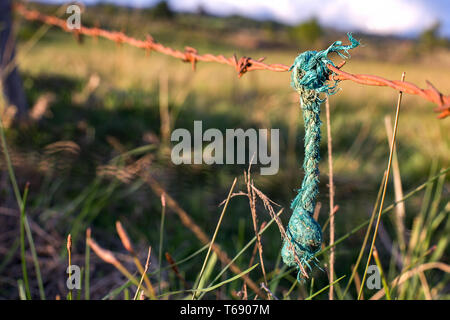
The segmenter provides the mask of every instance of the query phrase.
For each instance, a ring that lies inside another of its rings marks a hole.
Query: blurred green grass
[[[167,75],[169,82],[169,109],[178,111],[172,128],[192,128],[194,120],[203,120],[203,128],[280,128],[280,172],[274,176],[254,176],[256,186],[273,200],[286,208],[282,220],[286,224],[290,215],[288,208],[302,180],[303,134],[301,114],[297,96],[290,87],[289,74],[264,71],[251,72],[238,79],[235,70],[227,66],[210,63],[199,63],[194,73],[189,64],[155,53],[147,57],[143,51],[101,40],[84,39],[83,45],[76,44],[71,35],[52,29],[25,55],[21,57],[21,43],[18,48],[20,64],[28,99],[32,106],[43,93],[50,92],[56,95],[49,112],[41,121],[24,128],[13,127],[7,130],[8,143],[16,159],[17,175],[21,186],[31,180],[28,204],[34,219],[44,226],[53,225],[62,236],[72,231],[75,241],[82,241],[84,230],[89,226],[101,234],[101,241],[114,246],[114,222],[119,219],[125,224],[133,240],[139,243],[149,243],[156,249],[159,239],[160,201],[140,180],[125,185],[114,179],[97,177],[97,169],[120,153],[111,142],[112,137],[127,151],[152,143],[157,147],[152,152],[152,172],[167,190],[208,234],[212,234],[220,212],[218,205],[225,197],[234,177],[240,175],[239,188],[244,189],[242,173],[246,166],[173,165],[167,155],[159,148],[160,128],[159,94],[161,74]],[[385,168],[389,151],[384,123],[385,115],[394,115],[397,93],[390,88],[368,87],[346,81],[340,84],[342,90],[330,99],[331,108],[336,196],[335,203],[340,206],[336,219],[336,235],[343,235],[368,218],[375,200],[379,182]],[[400,116],[397,148],[404,191],[410,190],[427,180],[432,162],[436,162],[440,168],[448,167],[450,160],[450,122],[446,119],[437,121],[433,105],[418,97],[405,95]],[[298,53],[294,50],[240,48],[202,31],[169,29],[166,22],[156,22],[151,32],[157,40],[180,49],[187,45],[197,48],[200,53],[209,52],[229,56],[235,53],[256,58],[267,55],[266,62],[290,64]],[[424,87],[427,79],[446,94],[450,85],[450,75],[442,64],[424,61],[399,63],[368,60],[356,54],[345,66],[347,72],[374,74],[390,79],[400,79],[401,73],[406,70],[406,80]],[[251,216],[246,199],[232,199],[217,239],[227,252],[237,252],[252,236]],[[164,249],[178,260],[197,250],[201,245],[173,214],[167,214]],[[348,273],[358,253],[363,233],[358,233],[339,246],[336,252],[336,274]],[[268,271],[275,268],[281,245],[279,232],[273,227],[263,235],[264,256]],[[60,140],[71,140],[81,147],[77,157],[62,153],[50,159],[45,157],[45,146]],[[327,163],[323,160],[320,167],[322,177],[319,222],[323,225],[328,216]],[[409,229],[423,197],[416,196],[406,202],[406,224]],[[84,91],[94,73],[100,80],[99,85],[89,97],[77,102],[73,98]],[[187,280],[194,282],[201,256],[180,268]],[[316,289],[327,285],[326,273],[314,272]],[[446,179],[439,208],[443,208],[448,200],[450,184]],[[326,128],[324,123],[323,128],[322,159],[326,159]],[[237,260],[244,271],[247,267],[249,253]],[[393,220],[383,219],[389,234],[394,234]],[[386,203],[394,202],[393,186],[390,182]],[[261,209],[259,221],[267,221],[271,218]],[[384,254],[385,261],[389,262],[389,253],[379,248]],[[2,197],[6,204],[10,196],[4,192]],[[237,283],[232,283],[229,288],[239,290]],[[356,50],[374,50],[366,46]]]

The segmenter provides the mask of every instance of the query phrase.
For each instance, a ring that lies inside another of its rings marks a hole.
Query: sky
[[[200,6],[210,13],[221,16],[236,14],[258,19],[269,19],[292,25],[299,23],[313,17],[317,18],[321,24],[345,31],[361,31],[374,34],[385,35],[415,36],[438,21],[441,23],[441,35],[450,38],[450,0],[167,0],[173,10],[192,12],[197,10]],[[136,7],[146,7],[154,5],[158,0],[80,0],[78,2],[89,4],[101,2],[106,3],[112,3]],[[61,4],[69,2],[62,0],[40,0],[40,2],[57,3]]]

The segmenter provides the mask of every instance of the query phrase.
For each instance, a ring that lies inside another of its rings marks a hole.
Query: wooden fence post
[[[17,109],[16,118],[21,119],[25,118],[27,114],[27,104],[25,94],[22,83],[15,60],[15,41],[12,26],[12,0],[1,0],[0,3],[0,79],[5,100],[8,105],[14,105]]]

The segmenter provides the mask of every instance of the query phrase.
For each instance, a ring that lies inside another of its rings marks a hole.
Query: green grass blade
[[[228,195],[217,224],[212,238],[204,261],[197,281],[195,281],[199,283],[202,281],[202,277],[206,266],[207,261],[208,261],[211,250],[218,233],[220,227],[224,216],[226,211],[228,207],[229,202],[235,186],[237,182],[237,178],[235,178],[229,191]],[[192,299],[196,299],[196,294],[192,295]],[[194,288],[196,287],[194,284]]]
[[[28,275],[26,263],[26,258],[25,237],[25,218],[24,211],[21,210],[20,215],[20,240],[21,258],[22,272],[25,290],[27,299],[31,299],[31,295],[29,285],[28,279]]]
[[[165,213],[166,209],[165,200],[162,196],[161,200],[162,204],[161,220],[160,227],[159,247],[158,255],[159,263],[158,282],[159,292],[161,292],[161,273],[162,257],[163,247],[164,231]]]
[[[298,281],[294,280],[293,283],[287,293],[283,296],[283,300],[287,300],[292,292],[294,290],[298,283]],[[314,278],[312,278],[311,281],[311,289],[314,282]]]
[[[236,280],[247,274],[257,267],[259,264],[260,263],[256,263],[255,265],[245,270],[237,275],[233,276],[233,277],[226,280],[215,285],[199,290],[205,293],[216,289],[226,284]]]
[[[129,288],[133,283],[129,280],[127,280],[124,284],[117,288],[113,290],[103,297],[101,300],[106,300],[115,298],[118,295],[124,290],[127,288]]]
[[[406,201],[408,199],[418,192],[424,189],[429,183],[433,182],[443,175],[450,171],[450,167],[442,170],[436,175],[432,178],[417,187],[404,196],[404,198],[398,201],[396,201],[384,209],[381,214],[382,216],[391,211],[398,203]],[[370,219],[369,219],[354,228],[346,234],[335,241],[334,247],[340,243],[363,228],[370,223]],[[331,246],[327,246],[322,250],[314,256],[317,257],[323,254],[330,249]]]
[[[385,172],[381,181],[377,197],[370,218],[369,222],[369,226],[367,228],[361,248],[357,259],[351,275],[349,280],[344,291],[343,296],[345,297],[355,276],[364,253],[367,243],[368,242],[373,223],[375,219],[375,216],[381,196],[382,192],[383,184],[386,174],[386,172]]]
[[[238,253],[219,273],[213,280],[210,284],[209,286],[212,286],[228,269],[249,247],[257,240],[256,234]],[[261,236],[270,226],[275,220],[276,219],[272,218],[263,229],[258,232]],[[279,217],[283,211],[283,209],[282,209],[275,216]],[[203,295],[201,295],[200,298],[201,299]]]
[[[0,265],[0,275],[6,267],[10,262],[11,261],[20,245],[20,237],[15,240],[11,247],[5,255],[1,264]]]
[[[204,288],[205,284],[209,279],[217,262],[217,254],[215,253],[213,253],[210,257],[209,259],[203,275],[199,281],[198,284],[197,289],[201,290]]]
[[[176,262],[176,266],[180,266],[182,264],[187,262],[191,260],[200,254],[204,251],[208,249],[209,245],[210,244],[207,244],[205,245],[190,255],[185,258],[181,259],[181,260]],[[156,270],[151,273],[148,273],[149,277],[156,275],[161,271],[167,270],[172,268],[175,265],[169,265],[162,268]]]
[[[346,277],[345,275],[343,276],[329,284],[323,288],[311,295],[306,298],[305,300],[310,300],[320,294],[326,290],[332,285],[333,285],[337,283],[341,280]]]
[[[450,167],[442,170],[437,174],[405,195],[403,199],[396,201],[384,209],[381,214],[382,216],[386,214],[392,210],[398,203],[405,201],[414,195],[428,186],[428,184],[433,182],[443,175],[450,171]],[[335,241],[334,246],[336,246],[369,224],[370,220],[369,219],[355,227],[350,231]],[[331,246],[327,246],[322,250],[315,255],[315,257],[319,257],[321,255],[325,253],[329,250]],[[280,274],[281,278],[295,270],[295,267],[293,267]]]
[[[171,295],[183,293],[194,292],[199,292],[206,293],[214,290],[226,284],[236,280],[247,274],[257,267],[260,264],[258,263],[256,264],[235,276],[217,284],[203,289],[183,290],[178,291],[168,292],[158,296],[158,298],[165,297]]]
[[[34,265],[36,274],[36,276],[38,283],[40,298],[45,301],[45,293],[42,280],[39,263],[36,250],[32,236],[31,230],[27,219],[25,215],[25,228],[28,241],[32,255]]]
[[[373,255],[375,261],[379,271],[382,282],[383,288],[384,286],[385,293],[387,300],[391,300],[391,296],[389,286],[384,273],[377,251],[375,251]]]

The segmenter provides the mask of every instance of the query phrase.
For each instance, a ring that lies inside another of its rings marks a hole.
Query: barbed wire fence
[[[236,69],[239,79],[247,72],[258,70],[266,70],[276,72],[288,72],[291,67],[283,64],[267,64],[263,62],[266,58],[253,59],[249,57],[243,56],[239,58],[235,55],[231,57],[226,57],[223,55],[201,54],[194,48],[187,46],[184,51],[173,49],[155,41],[151,35],[147,35],[146,39],[142,40],[131,37],[122,32],[114,31],[110,31],[97,27],[88,27],[82,26],[78,29],[70,29],[67,25],[66,20],[57,17],[44,14],[36,10],[27,9],[23,4],[17,3],[13,5],[13,9],[27,20],[34,21],[39,21],[49,25],[58,27],[63,30],[74,34],[78,39],[80,35],[89,36],[95,38],[102,38],[110,40],[120,44],[124,43],[139,48],[146,50],[147,52],[154,51],[179,59],[185,62],[191,63],[193,70],[195,70],[197,62],[214,62],[231,66]],[[386,86],[401,92],[419,96],[437,105],[434,111],[439,113],[438,118],[443,119],[450,115],[450,95],[445,95],[438,91],[435,86],[428,81],[426,81],[428,88],[423,89],[412,83],[386,79],[375,75],[357,74],[351,74],[340,69],[345,64],[343,63],[337,66],[326,64],[331,72],[329,80],[336,80],[340,81],[347,80],[352,81],[359,84],[373,86]]]

